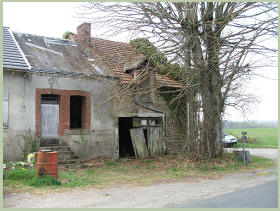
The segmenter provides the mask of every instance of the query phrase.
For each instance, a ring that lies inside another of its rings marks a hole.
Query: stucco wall
[[[23,77],[23,73],[8,71],[3,71],[3,91],[9,92],[9,125],[7,129],[4,129],[4,160],[6,161],[19,159],[20,155],[20,148],[17,143],[22,142],[21,134],[22,135],[28,130],[35,131],[36,119],[36,109],[35,105],[36,92],[36,88],[52,88],[47,80],[51,77],[50,75],[34,74],[31,81]],[[70,90],[79,90],[86,91],[91,93],[91,117],[90,132],[93,134],[90,138],[90,146],[88,156],[96,156],[95,142],[105,146],[101,153],[113,157],[118,149],[117,147],[116,128],[116,118],[113,111],[112,101],[103,103],[111,94],[112,87],[105,80],[98,78],[94,80],[90,79],[83,79],[78,77],[74,78],[57,76],[52,87],[53,89]],[[69,144],[73,150],[78,152],[78,148],[77,144],[73,144],[73,140],[77,140],[80,136],[66,135],[60,138],[66,142],[69,140],[68,146]],[[105,131],[103,130],[109,131],[110,135],[105,134],[95,135],[100,131]]]
[[[91,118],[90,129],[86,131],[85,138],[89,140],[86,152],[86,158],[92,158],[100,156],[115,158],[119,156],[118,139],[118,117],[165,117],[165,113],[156,112],[134,104],[134,95],[130,94],[126,97],[120,93],[121,103],[117,103],[113,106],[113,101],[106,101],[117,88],[112,79],[104,79],[98,78],[92,79],[88,79],[76,77],[59,76],[55,77],[54,83],[51,87],[48,81],[51,76],[37,73],[32,75],[32,80],[23,77],[23,73],[7,71],[3,71],[3,90],[9,92],[9,127],[4,130],[4,161],[15,160],[20,159],[21,149],[20,147],[23,143],[22,136],[26,130],[30,130],[35,133],[36,129],[36,88],[45,89],[52,88],[58,90],[78,90],[90,92],[91,110]],[[60,137],[60,144],[68,145],[76,154],[80,155],[82,151],[82,147],[74,141],[80,139],[79,131],[66,131],[65,135]],[[169,110],[164,101],[156,94],[155,103],[148,105],[168,113]],[[168,118],[169,128],[172,128],[172,121]]]

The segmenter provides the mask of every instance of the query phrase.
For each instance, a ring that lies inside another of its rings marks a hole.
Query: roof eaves
[[[30,69],[28,68],[21,67],[10,65],[3,65],[3,69],[5,70],[12,71],[22,71],[20,72],[25,71],[30,71]]]
[[[20,47],[17,42],[11,30],[10,29],[9,27],[8,30],[11,36],[15,43],[15,44],[17,47],[21,55],[26,63],[27,67],[28,65],[28,70],[32,69],[31,68],[31,66],[28,61]]]

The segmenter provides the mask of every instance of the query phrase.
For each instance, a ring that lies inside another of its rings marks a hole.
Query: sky
[[[52,37],[61,38],[64,32],[69,31],[76,33],[76,27],[83,22],[75,16],[75,12],[81,3],[79,2],[3,2],[3,26],[7,26],[13,31],[45,36]],[[248,91],[256,95],[260,99],[260,103],[250,106],[250,112],[245,116],[231,108],[227,109],[226,112],[225,119],[238,121],[251,120],[278,120],[278,67],[269,67],[260,71],[265,72],[265,76],[274,80],[272,80],[262,77],[257,77],[252,80],[246,85]],[[93,23],[92,36],[100,37],[100,32],[94,29],[94,25]],[[127,38],[117,37],[112,37],[109,39],[127,42]],[[274,45],[278,45],[277,40]]]

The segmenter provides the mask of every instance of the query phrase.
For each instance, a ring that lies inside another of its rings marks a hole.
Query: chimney
[[[77,28],[77,36],[76,38],[79,44],[87,46],[90,46],[91,38],[91,23],[84,23],[80,25]]]

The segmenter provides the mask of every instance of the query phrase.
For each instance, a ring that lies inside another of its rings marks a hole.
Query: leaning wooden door
[[[164,153],[164,144],[162,135],[162,131],[161,127],[149,127],[148,134],[148,150],[151,157],[154,157],[165,154]]]
[[[148,152],[146,144],[146,142],[143,130],[142,128],[132,128],[134,129],[130,129],[131,138],[133,146],[135,152],[136,158],[148,158]]]
[[[59,135],[59,105],[57,104],[41,104],[41,137],[47,139],[58,139]]]

